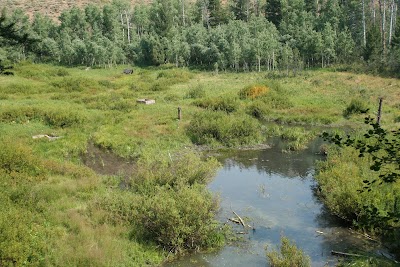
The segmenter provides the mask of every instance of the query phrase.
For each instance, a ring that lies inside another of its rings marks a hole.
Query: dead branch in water
[[[361,233],[353,230],[354,229],[349,228],[349,230],[351,233],[356,234],[365,238],[371,241],[377,242],[378,243],[382,243],[378,240],[373,238],[369,235],[365,233]]]
[[[242,223],[238,220],[234,218],[228,218],[228,220],[232,222],[237,224],[241,224]]]
[[[246,226],[243,220],[236,212],[232,210],[232,211],[239,220],[241,225],[245,228],[246,228]]]
[[[363,255],[348,253],[336,251],[334,251],[332,249],[331,253],[332,255],[346,257],[363,257]]]

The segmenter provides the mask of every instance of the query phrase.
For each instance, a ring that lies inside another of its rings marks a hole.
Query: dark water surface
[[[224,154],[219,157],[224,166],[218,173],[215,179],[210,183],[209,188],[221,196],[221,209],[218,219],[222,222],[226,222],[228,218],[235,217],[232,211],[249,220],[249,225],[254,225],[255,231],[250,229],[247,234],[243,235],[244,241],[237,245],[228,246],[217,252],[205,254],[197,253],[167,264],[168,267],[187,266],[202,266],[206,267],[229,266],[269,266],[265,253],[265,247],[276,249],[280,243],[280,238],[283,234],[298,245],[312,259],[312,266],[333,266],[337,261],[330,253],[331,249],[346,252],[358,250],[380,250],[375,243],[359,235],[353,233],[333,216],[328,213],[322,204],[314,194],[313,188],[315,184],[313,177],[315,170],[315,162],[323,158],[318,154],[320,142],[316,141],[309,145],[309,149],[296,153],[282,153],[279,144],[270,149],[253,151],[237,151]],[[242,226],[234,226],[235,231],[243,231]]]

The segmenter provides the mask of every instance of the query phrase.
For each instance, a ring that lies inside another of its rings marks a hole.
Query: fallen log
[[[38,134],[40,135],[36,135],[32,136],[33,139],[37,139],[46,138],[51,141],[56,140],[60,138],[62,138],[62,136],[55,136],[44,134]]]
[[[239,220],[241,225],[245,228],[246,228],[246,226],[243,220],[236,212],[232,210],[232,212],[236,215]]]
[[[336,251],[334,251],[332,249],[331,254],[335,256],[350,257],[363,257],[363,255],[348,253]]]
[[[232,222],[237,224],[241,224],[240,221],[234,218],[228,218],[228,220]]]

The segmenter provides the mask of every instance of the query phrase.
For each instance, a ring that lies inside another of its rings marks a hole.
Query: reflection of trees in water
[[[283,152],[280,144],[276,144],[270,149],[260,150],[237,151],[224,154],[222,161],[226,169],[230,169],[233,167],[238,166],[241,170],[244,169],[256,168],[259,173],[273,174],[274,173],[291,178],[296,177],[307,177],[308,174],[314,170],[315,162],[316,160],[320,160],[323,158],[318,154],[321,141],[319,140],[315,140],[309,144],[308,149],[298,152],[285,153]]]

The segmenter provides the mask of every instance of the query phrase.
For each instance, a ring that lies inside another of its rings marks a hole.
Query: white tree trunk
[[[395,14],[395,2],[396,1],[392,0],[391,5],[390,21],[389,36],[389,46],[391,43],[393,31],[393,29]]]
[[[384,53],[385,55],[386,49],[386,11],[386,0],[379,0],[379,10],[381,22],[381,41]]]
[[[127,11],[125,9],[125,15],[127,27],[127,33],[128,43],[131,43],[130,28],[130,17]]]
[[[121,11],[120,14],[120,18],[122,29],[123,42],[125,39],[125,30],[124,26],[123,15]]]
[[[366,45],[366,28],[365,13],[365,0],[362,0],[362,16],[363,32],[363,43],[365,47]]]
[[[184,27],[186,26],[185,11],[185,5],[184,0],[182,0],[182,22]]]

